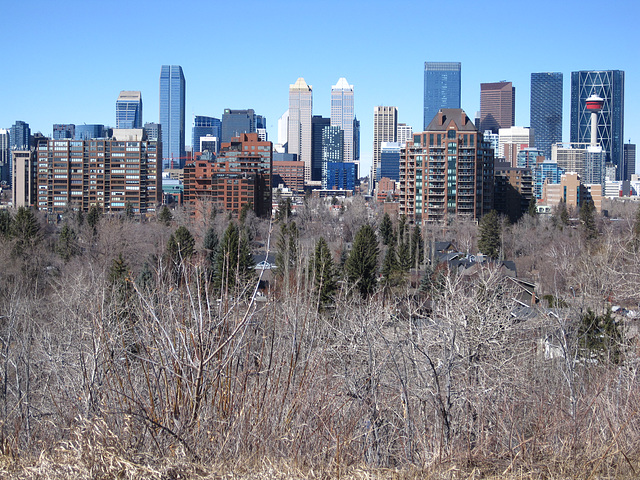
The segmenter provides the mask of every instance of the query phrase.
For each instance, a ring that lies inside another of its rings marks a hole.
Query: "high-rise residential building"
[[[515,125],[515,87],[513,87],[511,82],[502,81],[493,83],[481,83],[480,110],[481,130],[490,130],[494,133],[498,133],[499,128],[506,128]]]
[[[534,194],[537,199],[542,199],[544,185],[547,183],[552,184],[559,184],[561,180],[561,176],[565,173],[563,169],[558,166],[557,162],[545,159],[545,160],[536,164],[533,170]]]
[[[603,100],[602,107],[597,117],[597,141],[603,149],[606,155],[606,162],[610,162],[616,165],[616,180],[625,180],[624,176],[626,169],[624,163],[624,90],[625,72],[618,70],[608,70],[604,71],[579,71],[571,73],[571,123],[570,134],[571,142],[589,143],[591,136],[591,111],[588,109],[586,99],[595,94]]]
[[[305,183],[308,184],[312,179],[312,137],[312,111],[313,107],[312,90],[312,86],[307,84],[301,76],[295,83],[290,85],[289,92],[289,103],[288,152],[297,155],[298,160],[305,162]]]
[[[631,176],[636,173],[636,145],[634,144],[628,143],[624,145],[624,155],[625,159],[624,163],[626,167],[625,179],[631,179]]]
[[[332,86],[331,93],[331,114],[330,116],[331,126],[336,126],[343,130],[344,134],[344,140],[343,161],[348,162],[353,162],[355,158],[354,151],[354,92],[353,85],[349,85],[346,79],[343,77],[338,80],[337,84]]]
[[[323,177],[322,173],[323,161],[323,132],[324,128],[330,126],[330,118],[314,115],[312,118],[312,139],[311,168],[312,172],[311,177],[311,182],[321,182]]]
[[[192,131],[192,152],[200,152],[200,139],[209,135],[220,139],[221,133],[221,120],[213,117],[203,116],[194,116]]]
[[[528,168],[532,170],[534,169],[537,163],[542,162],[545,158],[543,152],[537,148],[531,147],[520,149],[520,151],[517,154],[516,167],[521,168]]]
[[[221,127],[221,142],[226,143],[231,142],[231,139],[238,137],[244,133],[257,133],[257,118],[262,116],[256,116],[254,109],[225,109],[222,116]]]
[[[244,133],[228,142],[224,142],[217,157],[210,155],[208,159],[204,156],[186,166],[184,174],[184,203],[192,208],[192,214],[197,215],[201,202],[210,202],[222,210],[231,213],[237,217],[245,204],[251,204],[257,216],[267,216],[271,214],[272,143],[260,141],[257,133]]]
[[[413,136],[413,131],[412,126],[408,125],[404,123],[398,123],[397,128],[397,142],[403,145],[408,141],[412,140]]]
[[[551,159],[551,144],[562,142],[563,95],[563,74],[559,72],[544,72],[540,73],[531,73],[530,126],[535,130],[535,146],[541,150],[547,159]]]
[[[163,168],[183,168],[186,155],[185,141],[186,83],[182,68],[178,65],[162,65],[160,76],[160,109],[159,116],[161,127],[161,138],[163,153]]]
[[[327,180],[328,164],[332,162],[335,163],[340,163],[344,162],[344,131],[339,126],[331,125],[323,128],[322,141],[322,188],[327,188]]]
[[[493,152],[467,115],[462,109],[440,109],[425,131],[413,134],[413,141],[408,142],[402,152],[400,163],[400,213],[418,223],[444,220],[448,217],[458,215],[478,219],[493,208],[494,157]]]
[[[121,91],[116,102],[116,129],[139,129],[143,127],[142,117],[143,107],[141,93],[140,91]]]
[[[38,163],[35,149],[31,148],[26,150],[13,150],[12,157],[13,170],[12,174],[13,184],[13,201],[14,207],[30,207],[35,205],[37,188],[37,167]]]
[[[161,160],[162,155],[160,142],[146,140],[143,129],[114,129],[112,139],[70,140],[48,140],[38,146],[37,201],[36,205],[39,210],[55,214],[63,213],[71,208],[87,211],[93,206],[97,206],[102,212],[123,213],[129,204],[135,213],[144,214],[154,212],[162,200],[161,178],[162,174]]]
[[[0,181],[10,185],[11,181],[12,170],[11,163],[11,154],[10,129],[0,129]]]
[[[272,181],[272,188],[278,188],[281,184],[297,194],[304,194],[304,163],[293,159],[295,157],[291,154],[285,153],[273,153]]]
[[[534,132],[531,128],[514,126],[507,128],[500,128],[498,132],[499,138],[499,144],[497,156],[498,157],[502,158],[513,167],[516,167],[517,159],[517,155],[520,150],[534,146]]]
[[[541,204],[552,207],[557,205],[562,201],[568,207],[579,209],[583,203],[587,200],[593,201],[596,211],[601,213],[602,207],[602,196],[603,192],[602,185],[587,185],[577,172],[568,172],[561,175],[560,182],[556,184],[548,183],[544,184]]]
[[[425,62],[424,67],[424,117],[423,126],[424,130],[441,108],[461,108],[461,62]]]
[[[380,165],[381,142],[397,142],[398,112],[397,107],[393,106],[376,106],[374,109],[374,118],[373,125],[374,129],[373,136],[373,153],[371,178],[372,182],[380,178],[378,172]]]
[[[81,140],[100,139],[104,138],[108,136],[108,132],[104,125],[98,124],[84,124],[82,125],[76,125],[74,137],[75,140]]]
[[[75,124],[53,124],[53,140],[67,139],[71,139],[75,138]]]
[[[30,139],[31,133],[30,129],[29,124],[23,121],[17,121],[11,128],[10,132],[11,150],[28,150],[30,145]]]
[[[605,161],[606,155],[603,149],[599,145],[593,146],[588,143],[571,143],[557,143],[552,146],[552,160],[557,163],[559,168],[561,168],[568,173],[574,172],[578,174],[582,182],[586,184],[603,184],[605,180]]]
[[[498,214],[506,215],[513,224],[527,212],[533,194],[532,181],[532,171],[528,168],[523,168],[515,167],[505,162],[496,162],[494,172],[494,208]]]

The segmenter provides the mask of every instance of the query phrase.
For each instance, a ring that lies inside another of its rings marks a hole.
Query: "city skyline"
[[[48,2],[33,2],[29,20],[35,34],[24,38],[18,24],[8,24],[2,38],[21,38],[21,48],[8,51],[7,64],[18,65],[24,61],[19,52],[39,51],[47,35],[60,35],[83,60],[72,73],[59,62],[59,55],[38,56],[38,65],[48,71],[46,77],[24,68],[19,75],[3,77],[2,84],[8,92],[0,110],[0,128],[10,128],[18,119],[29,123],[33,132],[52,133],[52,124],[102,124],[114,126],[113,101],[121,90],[141,91],[146,101],[144,122],[158,122],[158,70],[162,64],[181,64],[188,81],[186,114],[191,118],[195,114],[220,118],[225,108],[252,109],[266,117],[270,141],[277,139],[277,120],[288,107],[288,86],[301,76],[317,91],[313,114],[330,117],[330,90],[336,79],[345,76],[358,92],[355,114],[361,122],[361,175],[370,171],[373,140],[373,106],[382,105],[398,106],[398,121],[413,126],[415,132],[421,131],[423,115],[424,62],[443,58],[422,45],[420,21],[429,11],[429,5],[410,1],[390,15],[383,2],[349,2],[338,20],[318,8],[279,1],[267,5],[253,1],[242,4],[247,23],[289,25],[260,40],[260,54],[253,58],[252,72],[225,66],[223,75],[216,74],[215,64],[202,62],[203,49],[193,47],[190,37],[168,27],[181,21],[195,28],[206,25],[206,19],[231,17],[237,13],[238,5],[203,5],[193,26],[188,8],[169,10],[164,3],[151,10],[146,2],[126,6],[131,15],[124,18],[118,15],[119,1],[112,10],[92,5],[61,11]],[[480,84],[507,79],[517,88],[515,125],[529,127],[530,74],[534,72],[563,72],[565,79],[563,90],[563,141],[569,141],[570,86],[568,80],[572,71],[619,69],[626,73],[624,142],[637,143],[640,124],[632,115],[640,106],[640,94],[635,92],[640,70],[629,54],[638,37],[631,15],[619,16],[619,7],[599,13],[598,28],[608,31],[592,47],[561,54],[560,47],[583,35],[583,25],[592,24],[591,15],[598,3],[572,1],[564,3],[540,2],[536,7],[510,3],[508,9],[495,8],[496,20],[517,17],[539,34],[527,55],[522,55],[520,43],[507,44],[484,56],[469,48],[469,37],[473,35],[475,44],[492,42],[491,31],[477,31],[473,19],[484,12],[483,5],[463,1],[465,16],[452,25],[443,26],[443,32],[455,29],[458,34],[449,36],[446,59],[463,64],[461,106],[472,118],[479,109]],[[158,48],[146,49],[143,55],[109,55],[137,44],[147,44],[154,31],[170,31],[158,39]],[[234,53],[245,55],[254,50],[255,38],[235,36]],[[105,38],[105,52],[97,53],[87,38]],[[222,21],[216,34],[220,39],[233,33],[231,25]],[[339,31],[350,31],[350,49],[343,49],[344,38],[330,34]],[[110,33],[115,22],[131,33],[121,38]],[[18,18],[22,13],[19,4],[8,4],[6,14]],[[393,43],[379,31],[391,27],[395,34]],[[285,58],[276,57],[286,44],[288,52]],[[309,38],[307,42],[289,42],[292,37]],[[313,23],[298,21],[304,17],[315,18]],[[541,21],[533,12],[546,12]],[[631,2],[626,2],[632,11],[638,10]],[[133,19],[146,18],[141,26]],[[410,19],[400,11],[411,11]],[[398,44],[410,47],[398,50]],[[219,63],[225,65],[224,54]]]

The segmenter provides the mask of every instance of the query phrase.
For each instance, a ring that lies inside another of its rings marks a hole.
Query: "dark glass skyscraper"
[[[551,159],[551,144],[562,142],[563,92],[563,74],[558,72],[531,73],[530,127],[534,130],[536,148],[540,150],[547,159]]]
[[[84,124],[82,125],[76,125],[75,130],[74,138],[77,140],[87,140],[92,139],[105,138],[107,134],[104,125],[98,124]]]
[[[11,150],[25,150],[29,149],[30,143],[30,133],[31,135],[29,124],[23,121],[16,121],[16,123],[11,127],[10,134]]]
[[[319,115],[314,115],[312,118],[312,137],[311,142],[312,146],[311,161],[311,181],[322,181],[322,140],[324,127],[331,125],[330,124],[330,118],[323,117]]]
[[[197,152],[201,151],[200,146],[200,138],[209,135],[218,138],[218,145],[220,144],[221,128],[221,120],[217,118],[205,116],[195,116],[192,131],[192,151]]]
[[[68,139],[73,139],[75,136],[75,124],[53,124],[53,140]]]
[[[163,152],[163,168],[180,168],[184,167],[185,153],[185,102],[186,84],[181,66],[175,65],[162,65],[160,79],[160,111],[161,137]]]
[[[424,77],[424,130],[427,127],[438,111],[442,108],[461,108],[461,62],[425,62]]]
[[[591,135],[590,120],[590,112],[586,107],[586,99],[593,94],[597,95],[604,100],[603,109],[598,113],[597,132],[597,139],[606,154],[606,162],[610,162],[616,165],[616,180],[624,179],[626,168],[624,161],[624,85],[625,75],[623,70],[610,70],[608,71],[580,71],[571,73],[571,117],[570,138],[571,142],[582,142],[589,143]]]
[[[244,133],[256,133],[256,127],[257,129],[255,111],[252,109],[237,110],[231,109],[225,109],[222,117],[221,136],[221,142],[225,143],[230,142],[232,138],[237,137]],[[259,116],[261,118],[261,122],[265,121]]]

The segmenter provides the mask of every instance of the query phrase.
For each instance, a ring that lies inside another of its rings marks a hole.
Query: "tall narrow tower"
[[[586,99],[586,109],[590,114],[590,145],[594,146],[598,145],[598,137],[597,133],[598,119],[598,115],[601,111],[604,104],[604,99],[594,94]]]
[[[343,157],[343,162],[354,162],[354,92],[353,85],[349,85],[345,77],[343,77],[338,80],[337,84],[332,86],[331,95],[331,110],[330,125],[338,127],[344,132]]]
[[[290,85],[289,92],[289,117],[288,140],[288,152],[298,156],[298,161],[303,161],[305,165],[305,184],[308,184],[311,180],[312,165],[311,164],[312,150],[311,146],[312,130],[312,86],[306,84],[304,78],[300,77],[295,84]]]
[[[397,142],[398,114],[397,106],[375,106],[374,113],[373,154],[372,171],[371,180],[379,180],[380,176],[381,142]]]
[[[160,109],[159,116],[161,127],[161,138],[163,150],[163,168],[180,168],[184,167],[185,147],[185,79],[181,66],[175,65],[162,65],[160,79]]]
[[[142,100],[140,91],[121,91],[116,102],[116,129],[139,129],[143,127],[142,116]]]

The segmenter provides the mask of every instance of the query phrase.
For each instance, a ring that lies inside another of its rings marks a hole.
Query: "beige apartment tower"
[[[377,180],[377,174],[380,168],[381,150],[381,142],[397,142],[398,114],[397,107],[393,106],[376,106],[374,109],[374,123],[373,146],[372,180]]]

